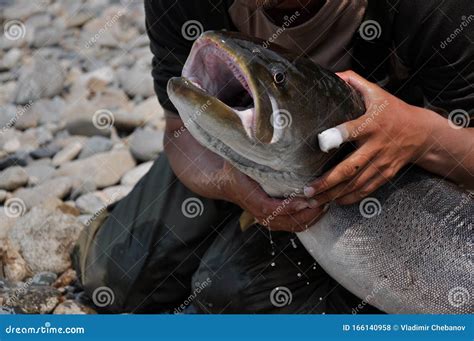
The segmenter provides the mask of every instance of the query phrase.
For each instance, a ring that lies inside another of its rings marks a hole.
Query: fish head
[[[182,72],[182,76],[169,79],[167,90],[170,99],[177,109],[187,129],[202,144],[225,158],[235,166],[261,184],[270,195],[283,196],[301,187],[308,181],[317,177],[339,158],[338,152],[324,153],[319,148],[317,134],[363,113],[363,103],[359,96],[340,78],[305,58],[296,56],[281,47],[236,33],[208,31],[204,33],[195,41]]]

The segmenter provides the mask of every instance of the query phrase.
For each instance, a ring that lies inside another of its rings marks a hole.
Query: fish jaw
[[[240,119],[242,125],[247,134],[249,139],[262,143],[271,143],[274,138],[274,129],[271,123],[271,116],[274,108],[268,95],[268,90],[256,75],[266,73],[265,65],[259,63],[251,50],[251,46],[242,46],[238,44],[250,44],[245,40],[238,42],[235,36],[211,31],[203,34],[194,44],[183,68],[182,76],[203,90],[229,106]],[[244,103],[238,103],[234,98],[244,98]],[[219,115],[218,111],[209,114]]]

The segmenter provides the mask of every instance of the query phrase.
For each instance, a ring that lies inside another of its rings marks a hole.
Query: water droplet
[[[301,273],[297,273],[297,276],[300,277],[303,275]]]
[[[275,262],[272,262],[271,265],[273,268],[275,266]]]
[[[275,256],[275,252],[273,250],[271,253],[272,256]]]
[[[294,238],[290,239],[291,243],[293,247],[293,248],[297,248],[297,246],[294,239],[292,239]]]
[[[306,285],[309,285],[310,283],[311,282],[306,282]]]
[[[323,299],[323,297],[319,297],[319,300],[322,301]]]
[[[299,262],[297,262],[298,265],[302,265],[301,264],[300,260]]]

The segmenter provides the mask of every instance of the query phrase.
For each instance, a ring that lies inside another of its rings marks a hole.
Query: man
[[[150,171],[127,197],[110,209],[110,214],[85,232],[75,255],[75,264],[87,293],[93,297],[97,288],[108,286],[114,293],[115,300],[108,311],[162,312],[189,311],[235,313],[243,312],[330,313],[365,312],[375,311],[341,287],[316,265],[292,233],[313,224],[324,212],[324,204],[334,200],[341,204],[352,204],[365,197],[392,178],[405,165],[413,163],[461,185],[474,187],[474,132],[471,119],[474,112],[474,35],[470,25],[474,25],[474,6],[470,0],[451,2],[439,0],[292,0],[270,1],[232,0],[190,2],[165,0],[145,2],[147,28],[153,54],[153,75],[157,96],[166,113],[165,155],[160,157]],[[258,185],[219,157],[198,144],[187,131],[166,94],[168,78],[179,75],[193,41],[202,30],[239,30],[240,31],[284,46],[336,72],[363,95],[368,111],[364,117],[338,127],[346,141],[354,142],[358,149],[333,169],[305,188],[306,198],[298,198],[286,204],[277,199],[268,197]],[[269,234],[258,224],[245,234],[238,231],[236,220],[243,208],[262,222],[270,214],[278,212],[267,227],[273,231],[286,231]],[[271,300],[271,294],[279,287],[289,288],[291,303],[283,306]],[[203,293],[195,294],[205,277],[211,284]],[[370,115],[371,123],[362,132],[359,128]],[[188,203],[194,203],[198,214],[187,211]],[[447,116],[462,126],[458,128]]]

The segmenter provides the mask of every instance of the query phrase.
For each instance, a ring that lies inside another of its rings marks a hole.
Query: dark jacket
[[[353,40],[353,69],[364,77],[381,85],[393,94],[411,104],[435,109],[447,116],[449,112],[458,109],[467,111],[471,117],[471,127],[474,122],[474,2],[470,0],[447,1],[443,0],[369,0],[367,10],[359,31],[355,33]],[[203,30],[236,30],[227,11],[234,0],[179,1],[173,0],[145,0],[146,26],[151,42],[151,49],[154,55],[152,72],[156,92],[161,105],[169,111],[176,111],[166,94],[166,84],[170,77],[179,75],[193,42],[184,38],[182,30],[186,22],[194,20],[202,25]],[[362,28],[370,20],[379,25],[380,30],[374,39],[363,39]]]

